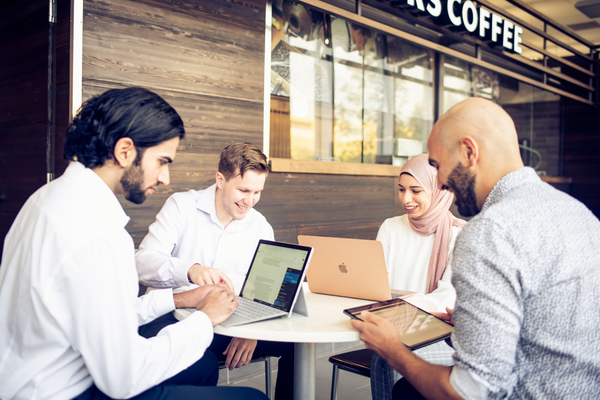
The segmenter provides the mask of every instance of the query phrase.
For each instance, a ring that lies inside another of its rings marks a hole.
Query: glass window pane
[[[560,96],[508,77],[503,76],[500,82],[500,104],[509,114],[515,123],[521,150],[521,156],[525,165],[533,167],[541,175],[560,176],[561,139],[560,120]]]
[[[279,0],[273,3],[271,59],[271,128],[270,137],[271,157],[278,157],[311,160],[331,157],[332,128],[333,119],[331,51],[329,45],[329,25],[327,17],[321,12],[297,3]],[[274,111],[277,107],[281,110],[288,109],[287,113]]]
[[[362,162],[362,141],[363,133],[362,128],[363,112],[363,58],[364,40],[362,27],[352,24],[342,19],[331,17],[334,72],[334,97],[335,101],[334,116],[334,134],[333,155],[336,161],[353,162]]]
[[[470,69],[467,62],[449,56],[445,56],[443,67],[443,114],[453,106],[463,100],[472,97],[472,81]]]
[[[525,165],[535,168],[539,174],[557,176],[561,174],[560,165],[561,147],[560,108],[560,96],[519,81],[513,78],[496,73],[451,57],[446,57],[444,64],[444,81],[443,106],[444,112],[460,101],[470,97],[482,97],[495,102],[504,108],[514,121],[521,150],[521,156]]]
[[[394,75],[394,135],[392,159],[394,165],[403,165],[412,156],[426,152],[426,142],[430,131],[433,125],[433,104],[434,100],[433,85],[433,53],[426,49],[416,46],[396,38],[388,42],[389,55],[388,60],[393,67]]]
[[[270,139],[271,157],[284,157],[297,159],[402,165],[409,157],[426,151],[425,143],[433,122],[433,52],[402,40],[333,16],[329,16],[304,5],[285,0],[278,0],[273,3],[271,69],[271,128]]]

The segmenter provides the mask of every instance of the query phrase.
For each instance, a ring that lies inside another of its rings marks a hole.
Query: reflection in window
[[[509,114],[515,123],[521,150],[521,156],[525,165],[533,167],[541,175],[561,176],[562,172],[560,168],[561,152],[560,96],[505,76],[501,76],[500,83],[500,104]]]
[[[443,112],[445,112],[453,106],[461,101],[471,97],[481,97],[498,103],[500,95],[499,89],[498,74],[494,72],[481,67],[471,65],[465,61],[460,60],[450,56],[445,56],[443,75],[444,88],[443,97]]]
[[[539,174],[559,176],[562,172],[560,168],[561,148],[560,123],[560,96],[551,93],[509,77],[485,69],[451,57],[446,56],[444,62],[443,108],[444,112],[460,101],[472,97],[481,97],[491,100],[503,107],[514,121],[518,136],[521,152],[521,156],[525,165],[535,168]]]
[[[271,111],[270,156],[296,159],[391,164],[402,165],[409,157],[426,151],[425,143],[433,122],[433,91],[432,52],[399,39],[287,0],[275,0],[273,4],[271,58]]]
[[[331,51],[329,45],[329,24],[323,13],[309,9],[303,5],[287,1],[273,4],[271,67],[271,157],[302,159],[318,159],[323,156],[329,157],[332,137],[332,114],[333,110],[332,93]]]

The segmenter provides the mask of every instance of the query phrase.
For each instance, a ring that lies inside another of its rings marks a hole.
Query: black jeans
[[[176,385],[166,384],[166,381],[161,384],[154,387],[136,396],[131,398],[131,400],[188,400],[208,399],[231,400],[237,400],[241,399],[248,400],[269,400],[264,394],[256,389],[240,387],[193,386],[189,385]],[[94,385],[93,385],[74,399],[76,400],[114,400],[103,393]]]
[[[252,358],[258,358],[267,356],[280,357],[278,364],[278,372],[276,381],[275,396],[275,400],[282,400],[293,399],[294,344],[290,343],[265,341],[258,341]],[[190,368],[194,368],[197,374],[205,375],[213,373],[210,369],[214,367],[208,362],[204,359],[215,357],[219,361],[223,361],[227,358],[222,354],[225,350],[232,338],[215,334],[213,341],[202,358]],[[147,338],[156,336],[161,329],[178,321],[173,315],[173,313],[168,313],[139,328],[139,335]],[[204,372],[203,373],[203,368],[207,368]],[[213,368],[218,368],[218,365]]]
[[[426,400],[424,396],[422,396],[405,378],[401,378],[403,379],[398,380],[394,386],[392,390],[392,400]]]

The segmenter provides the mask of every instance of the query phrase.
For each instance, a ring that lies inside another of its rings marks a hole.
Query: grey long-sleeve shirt
[[[451,383],[464,397],[497,399],[502,398],[577,399],[600,398],[600,222],[583,204],[543,182],[531,168],[522,168],[503,177],[495,186],[486,200],[481,212],[467,224],[458,237],[454,251],[454,271],[452,282],[457,292],[457,304],[454,314],[455,328],[452,339],[456,351]]]

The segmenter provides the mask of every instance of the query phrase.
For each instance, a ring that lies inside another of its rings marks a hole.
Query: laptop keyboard
[[[285,313],[284,311],[260,304],[251,300],[238,296],[237,299],[240,303],[236,309],[233,314],[247,320],[258,320],[266,318],[273,316],[284,315]]]

